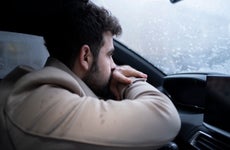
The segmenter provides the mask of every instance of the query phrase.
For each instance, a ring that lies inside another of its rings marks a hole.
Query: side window
[[[229,51],[230,47],[230,0],[184,0],[172,5],[169,0],[119,0],[114,1],[98,0],[93,0],[99,5],[106,7],[116,16],[117,16],[123,28],[123,34],[117,40],[129,47],[161,70],[166,74],[182,73],[187,72],[214,72],[230,74],[230,55]]]
[[[19,33],[0,31],[0,78],[2,78],[13,69],[17,66],[20,65],[28,65],[34,68],[34,69],[38,69],[42,67],[45,63],[46,59],[48,58],[49,54],[44,44],[44,41],[42,37],[38,36]]]

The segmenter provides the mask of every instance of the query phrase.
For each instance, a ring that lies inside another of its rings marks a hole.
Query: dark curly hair
[[[110,31],[114,35],[120,35],[122,31],[121,27],[116,17],[112,16],[112,15],[109,11],[102,7],[97,6],[91,2],[74,0],[69,0],[63,7],[61,12],[56,19],[54,27],[49,29],[44,36],[46,46],[49,52],[51,57],[54,57],[58,59],[71,69],[72,69],[75,60],[78,54],[81,47],[85,44],[88,44],[95,59],[97,59],[100,48],[104,45],[103,38],[103,32]]]

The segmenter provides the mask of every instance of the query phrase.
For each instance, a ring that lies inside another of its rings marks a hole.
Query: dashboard
[[[180,149],[218,149],[222,150],[226,149],[230,149],[230,126],[229,119],[228,115],[230,114],[230,76],[220,74],[210,73],[185,73],[183,74],[178,74],[166,76],[163,83],[163,88],[166,94],[171,98],[178,110],[181,118],[182,126],[180,132],[176,138],[175,141]]]

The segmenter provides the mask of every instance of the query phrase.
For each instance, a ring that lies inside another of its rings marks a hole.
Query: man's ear
[[[93,58],[90,47],[87,45],[83,45],[80,50],[79,55],[79,64],[81,68],[85,71],[88,71],[90,68],[92,64],[93,60]]]

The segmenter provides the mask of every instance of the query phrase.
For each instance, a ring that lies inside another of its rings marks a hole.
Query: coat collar
[[[56,59],[51,57],[49,57],[46,62],[45,67],[48,66],[54,67],[66,72],[72,76],[80,85],[83,90],[84,94],[88,96],[97,97],[89,87],[76,75],[65,65],[63,63]]]

